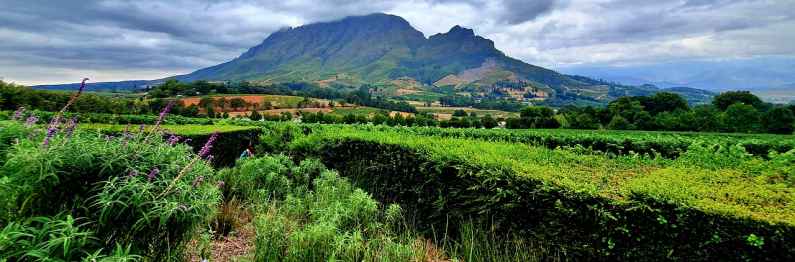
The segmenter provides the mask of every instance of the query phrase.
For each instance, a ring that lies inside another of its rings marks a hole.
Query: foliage
[[[7,162],[0,168],[1,207],[0,220],[9,222],[7,230],[28,232],[40,230],[50,239],[32,236],[28,239],[31,249],[43,256],[61,251],[65,260],[77,258],[97,258],[115,253],[137,254],[154,259],[178,258],[197,227],[208,220],[221,196],[214,183],[201,183],[203,179],[213,180],[214,172],[211,167],[191,154],[185,145],[169,145],[153,133],[135,135],[125,134],[117,138],[77,130],[74,134],[60,133],[51,137],[48,144],[41,144],[46,133],[33,126],[27,129],[27,136],[7,149]],[[75,239],[74,247],[65,242],[63,249],[41,249],[45,245]],[[6,121],[0,128],[0,133],[5,133],[21,124]],[[54,234],[60,230],[68,230],[62,238]],[[5,235],[7,236],[25,236],[29,233]],[[82,238],[86,244],[77,248]],[[114,250],[103,248],[117,246]]]
[[[293,141],[289,151],[296,155],[317,156],[385,203],[399,203],[413,212],[413,219],[426,231],[451,225],[451,232],[457,232],[459,221],[473,218],[482,223],[491,223],[500,232],[519,232],[523,236],[559,243],[569,257],[584,258],[596,255],[617,259],[665,259],[708,260],[762,259],[789,260],[794,253],[795,213],[786,207],[795,203],[791,186],[781,181],[778,170],[792,166],[785,160],[767,161],[745,154],[742,146],[734,146],[728,151],[712,151],[709,146],[696,146],[683,157],[673,160],[632,155],[611,158],[583,153],[578,149],[549,149],[497,142],[425,136],[389,129],[318,126],[308,135]],[[765,240],[760,249],[758,242],[746,242],[750,233]]]

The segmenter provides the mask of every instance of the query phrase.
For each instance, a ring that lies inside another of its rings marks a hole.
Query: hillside
[[[655,87],[641,86],[629,86],[599,81],[585,77],[565,75],[549,69],[529,64],[507,56],[494,46],[494,42],[475,34],[473,30],[459,26],[452,27],[448,32],[436,34],[427,38],[399,16],[378,13],[369,15],[349,17],[336,21],[310,24],[294,28],[285,28],[269,35],[263,42],[230,61],[173,78],[182,81],[208,80],[213,81],[249,81],[261,84],[292,82],[306,82],[324,86],[357,86],[365,84],[376,85],[390,91],[384,95],[395,97],[408,93],[424,92],[426,96],[431,93],[468,96],[477,99],[505,99],[529,102],[544,102],[550,105],[563,105],[576,103],[603,104],[623,95],[646,95],[661,91]],[[135,83],[138,87],[163,81],[154,80],[148,83]],[[447,92],[432,91],[435,87],[446,88]],[[689,92],[678,92],[692,101]]]

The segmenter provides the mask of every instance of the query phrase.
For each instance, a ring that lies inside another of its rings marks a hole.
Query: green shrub
[[[414,135],[401,129],[380,131],[340,127],[318,127],[308,136],[290,143],[291,154],[306,157],[319,157],[327,165],[336,169],[384,203],[399,203],[405,207],[417,227],[430,234],[440,228],[460,233],[462,222],[472,220],[482,226],[494,227],[497,233],[513,232],[524,238],[559,245],[549,253],[561,253],[576,259],[598,257],[627,260],[745,260],[791,260],[795,251],[795,213],[791,207],[795,201],[795,193],[792,188],[776,179],[774,170],[789,170],[791,158],[777,157],[773,162],[749,155],[740,147],[713,151],[722,158],[687,156],[676,160],[631,155],[611,157],[581,154],[567,150],[530,147],[518,144]],[[751,233],[765,241],[761,247],[750,245],[746,240]]]
[[[90,231],[101,247],[128,246],[131,252],[158,260],[180,257],[186,243],[192,236],[197,226],[204,224],[213,213],[220,198],[220,193],[215,183],[209,182],[201,183],[202,180],[214,181],[214,171],[206,162],[191,154],[188,147],[183,145],[170,145],[159,138],[159,134],[126,135],[116,138],[90,132],[76,132],[73,136],[55,135],[46,146],[42,144],[44,133],[30,130],[30,139],[23,139],[8,150],[8,159],[0,169],[0,184],[4,189],[0,196],[0,202],[8,203],[3,212],[6,221],[23,221],[30,217],[50,217],[65,213],[85,220],[81,230]]]

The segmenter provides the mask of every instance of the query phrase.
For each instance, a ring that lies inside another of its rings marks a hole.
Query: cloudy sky
[[[795,54],[795,0],[748,1],[712,0],[415,0],[390,1],[370,0],[335,0],[319,1],[297,0],[141,0],[133,1],[111,0],[103,1],[81,0],[0,0],[0,79],[26,84],[75,82],[86,76],[98,81],[159,78],[188,72],[229,60],[262,41],[268,34],[283,27],[337,19],[345,16],[381,12],[402,16],[427,36],[446,31],[456,24],[475,29],[476,33],[494,40],[497,47],[509,55],[531,63],[556,69],[628,67],[694,61],[715,61],[726,63],[774,58],[789,61]]]

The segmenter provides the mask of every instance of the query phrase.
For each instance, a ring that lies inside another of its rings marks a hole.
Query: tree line
[[[179,96],[199,96],[213,94],[259,94],[284,95],[319,98],[334,100],[341,100],[348,103],[394,111],[409,112],[413,113],[417,112],[416,108],[403,101],[392,101],[387,99],[383,96],[375,95],[375,88],[369,85],[363,85],[353,90],[340,89],[336,88],[323,88],[311,83],[284,83],[260,85],[245,81],[241,82],[236,82],[214,83],[206,81],[198,81],[187,83],[172,79],[149,90],[147,95],[154,98],[163,98]]]

